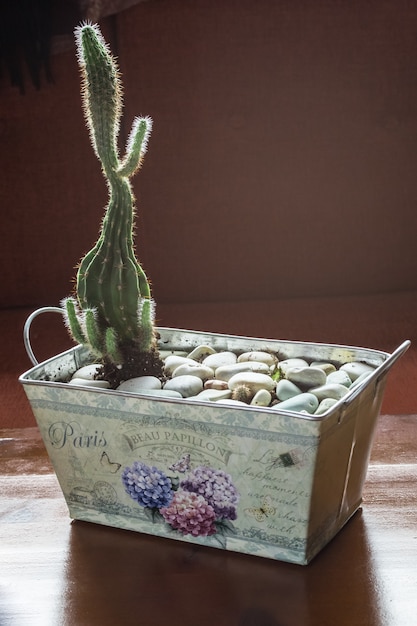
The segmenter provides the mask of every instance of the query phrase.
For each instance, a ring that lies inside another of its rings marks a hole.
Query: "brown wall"
[[[125,126],[138,114],[153,116],[154,129],[145,163],[134,184],[138,202],[138,253],[153,283],[157,301],[205,301],[384,292],[417,289],[417,0],[167,0],[142,3],[102,23],[106,34],[116,33],[112,44],[119,57],[125,88]],[[73,49],[52,58],[56,83],[23,96],[3,82],[0,91],[2,241],[0,255],[3,278],[0,306],[54,304],[70,290],[73,265],[94,240],[106,198],[106,187],[84,129],[79,96],[79,78]]]

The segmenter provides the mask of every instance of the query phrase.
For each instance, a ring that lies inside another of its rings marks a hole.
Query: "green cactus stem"
[[[76,280],[76,296],[68,298],[63,302],[67,325],[74,339],[88,347],[93,354],[120,369],[126,361],[132,362],[131,354],[148,354],[155,350],[154,307],[149,283],[145,273],[135,256],[133,242],[134,194],[129,180],[140,167],[145,153],[153,121],[148,117],[139,117],[134,120],[124,157],[119,158],[118,139],[122,106],[122,87],[117,65],[97,25],[83,24],[75,30],[79,64],[82,78],[82,98],[85,117],[94,151],[101,163],[103,173],[108,183],[109,199],[98,240],[94,246],[80,262]]]

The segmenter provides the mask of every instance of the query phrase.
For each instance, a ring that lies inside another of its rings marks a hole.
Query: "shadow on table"
[[[112,624],[155,626],[166,624],[174,626],[299,626],[330,626],[348,624],[375,626],[383,623],[377,580],[362,514],[358,512],[339,534],[309,566],[301,566],[199,546],[81,522],[72,522],[63,599],[63,623],[90,626]]]

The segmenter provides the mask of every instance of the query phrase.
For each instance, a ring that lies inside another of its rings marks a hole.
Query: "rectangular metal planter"
[[[20,377],[62,489],[72,518],[299,564],[307,564],[336,534],[359,507],[371,449],[373,434],[389,369],[408,347],[407,341],[392,354],[369,349],[334,345],[260,339],[160,328],[160,347],[167,350],[190,350],[198,345],[209,344],[216,350],[273,350],[281,359],[292,357],[341,363],[362,361],[376,367],[370,376],[320,417],[268,408],[229,406],[216,403],[150,397],[94,388],[70,387],[63,380],[87,361],[87,353],[79,346],[34,367]],[[193,468],[204,466],[225,477],[239,494],[235,518],[217,524],[215,532],[208,536],[184,534],[170,526],[153,508],[142,506],[128,495],[121,477],[126,467],[131,467],[136,461],[157,469],[170,479],[175,488],[181,490],[181,482]]]

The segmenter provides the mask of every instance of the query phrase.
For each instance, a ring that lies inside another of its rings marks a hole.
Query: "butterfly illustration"
[[[106,472],[115,474],[121,468],[121,464],[116,462],[112,462],[109,457],[107,453],[103,451],[100,459],[100,463],[102,467]]]
[[[273,516],[276,512],[276,508],[272,506],[272,498],[266,494],[262,499],[260,507],[256,508],[254,507],[245,509],[245,513],[252,517],[259,522],[264,522],[268,517]]]
[[[177,471],[181,473],[183,473],[189,470],[190,468],[190,454],[188,453],[184,455],[183,454],[182,458],[172,464],[169,468],[172,471]]]

